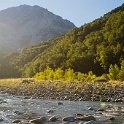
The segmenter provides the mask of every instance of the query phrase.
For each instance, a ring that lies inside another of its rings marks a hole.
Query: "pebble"
[[[31,97],[27,96],[25,96],[24,99],[31,99]]]
[[[115,119],[115,117],[110,117],[109,120],[114,121]]]
[[[90,115],[86,116],[80,116],[75,118],[76,120],[89,121],[94,120],[95,122],[96,118],[94,116]]]
[[[54,110],[47,110],[47,113],[54,113]]]
[[[22,121],[19,120],[15,120],[11,123],[18,123]]]
[[[62,118],[62,121],[70,121],[68,122],[73,121],[75,120],[73,116],[68,116],[70,117],[66,117]]]
[[[37,119],[30,120],[30,123],[39,124],[43,124],[46,119],[45,117],[41,117],[39,118],[35,118]]]
[[[58,105],[63,105],[63,103],[62,102],[58,102]]]
[[[95,110],[91,107],[89,107],[88,110]]]
[[[4,121],[1,117],[0,119],[0,122]]]
[[[49,121],[55,122],[56,120],[57,122],[57,117],[55,115],[51,117],[50,116]]]
[[[96,111],[105,111],[105,110],[101,108]]]
[[[8,101],[1,100],[0,99],[0,104],[8,103],[6,102]]]
[[[79,124],[94,124],[94,121],[89,121],[87,122],[79,122]]]
[[[78,114],[75,115],[77,116],[84,116],[84,114],[82,114],[78,113]]]
[[[25,113],[18,111],[14,111],[15,114],[19,115],[23,115]]]

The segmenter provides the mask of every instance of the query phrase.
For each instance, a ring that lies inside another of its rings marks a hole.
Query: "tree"
[[[86,75],[86,74],[79,72],[77,72],[77,76],[76,76],[78,81],[83,82],[81,81],[85,81]]]
[[[111,64],[109,69],[109,73],[108,76],[110,80],[117,80],[118,78],[119,72],[119,68],[116,64],[114,65]]]
[[[124,59],[121,64],[121,69],[119,73],[119,77],[118,75],[119,79],[119,80],[124,81]]]
[[[75,80],[76,76],[76,73],[75,75],[74,70],[69,68],[69,70],[68,68],[65,72],[65,76],[64,74],[65,81],[69,81],[70,82]]]
[[[55,70],[54,76],[54,80],[63,80],[64,75],[64,71],[60,68],[59,68]]]
[[[44,70],[44,74],[46,78],[46,80],[53,80],[54,76],[54,71],[49,67],[48,67]]]
[[[95,78],[96,80],[96,75],[92,73],[94,72],[90,71],[89,70],[87,77],[86,75],[85,81],[88,82],[89,81],[94,82]]]

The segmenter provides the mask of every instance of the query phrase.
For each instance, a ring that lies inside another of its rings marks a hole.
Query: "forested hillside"
[[[78,72],[87,73],[91,70],[95,75],[100,76],[104,74],[115,72],[117,70],[119,71],[118,72],[116,76],[118,75],[119,79],[124,80],[122,75],[124,75],[124,5],[123,5],[94,21],[88,24],[86,24],[79,28],[76,28],[64,35],[56,38],[45,41],[42,43],[22,50],[18,53],[13,53],[3,57],[1,61],[0,68],[0,76],[1,78],[6,77],[18,77],[22,76],[27,77],[31,77],[35,75],[37,73],[43,71],[48,67],[49,67],[54,70],[58,68],[65,70],[70,68],[74,70],[74,72]]]

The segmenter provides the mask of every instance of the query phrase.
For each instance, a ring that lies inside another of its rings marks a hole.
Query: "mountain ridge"
[[[61,17],[56,15],[51,12],[48,11],[48,10],[36,5],[34,6],[25,5],[21,5],[21,6],[9,8],[4,10],[0,11],[0,39],[2,43],[0,45],[6,47],[7,45],[13,47],[10,49],[16,49],[23,48],[27,46],[31,46],[31,45],[39,43],[44,40],[46,40],[50,38],[53,38],[60,35],[64,34],[70,30],[75,27],[75,25],[69,21],[64,19]]]

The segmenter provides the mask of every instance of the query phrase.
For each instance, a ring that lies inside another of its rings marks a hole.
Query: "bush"
[[[65,70],[65,71],[60,68],[56,69],[55,71],[53,70],[49,67],[48,67],[43,71],[35,74],[34,78],[40,80],[46,80],[59,81],[74,82],[89,82],[87,81],[91,82],[95,82],[94,81],[96,78],[96,74],[95,76],[91,70],[88,74],[86,74],[79,72],[74,72],[74,70],[70,68]]]
[[[117,80],[118,78],[119,72],[119,68],[116,64],[114,65],[111,64],[109,69],[109,73],[108,76],[110,80]]]
[[[119,78],[119,80],[124,81],[124,59],[121,64],[121,69],[118,76]]]
[[[109,80],[107,78],[103,76],[101,76],[97,77],[94,81],[95,82],[107,82]]]

